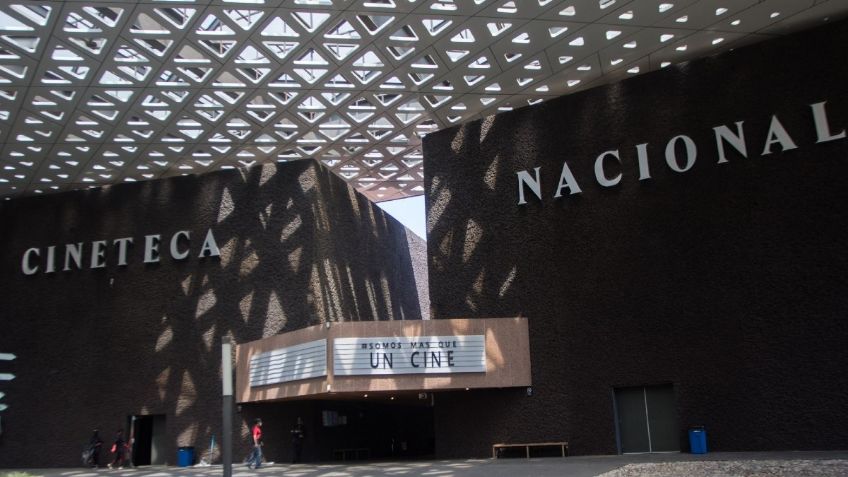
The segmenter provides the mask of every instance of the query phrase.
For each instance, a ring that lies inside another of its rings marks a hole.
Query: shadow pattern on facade
[[[521,390],[456,392],[439,396],[436,407],[438,456],[487,456],[493,443],[568,440],[575,455],[617,452],[613,392],[617,387],[674,384],[681,448],[687,449],[686,426],[707,425],[712,450],[837,449],[848,445],[847,424],[839,396],[847,391],[844,344],[848,333],[843,317],[848,307],[844,292],[848,267],[844,255],[846,189],[836,178],[846,174],[846,138],[818,144],[810,104],[826,101],[833,135],[848,127],[844,54],[845,22],[703,60],[699,60],[434,133],[424,139],[432,318],[528,316],[533,380],[532,396]],[[688,173],[675,172],[665,163],[666,142],[680,133],[690,135],[698,147],[697,161]],[[719,164],[713,127],[744,121],[748,158],[727,145],[728,163]],[[799,147],[762,155],[773,114],[778,117]],[[517,172],[541,167],[541,201],[526,187],[527,205],[518,205]],[[623,174],[619,186],[601,187],[593,169],[597,156],[615,148],[621,151],[621,162],[606,160],[605,177]],[[569,165],[583,192],[555,199],[564,160]],[[651,180],[639,180],[637,145],[647,143]]]
[[[220,445],[221,400],[220,343],[223,335],[244,342],[329,321],[386,320],[417,320],[427,317],[426,244],[333,174],[311,160],[237,170],[3,202],[0,207],[2,261],[0,299],[3,320],[0,349],[19,355],[14,382],[3,384],[9,409],[3,413],[3,435],[0,439],[0,468],[76,464],[92,427],[99,427],[108,447],[115,428],[126,428],[129,415],[165,414],[167,432],[166,461],[175,462],[177,446],[195,446],[201,454],[214,436]],[[62,271],[24,275],[21,270],[21,256],[29,247],[45,248],[56,244],[57,262],[62,262],[65,243],[86,242],[83,263],[90,261],[89,242],[108,239],[105,268]],[[170,236],[181,230],[190,231],[190,240],[180,242],[180,248],[190,248],[190,257],[178,262],[168,254]],[[162,234],[160,262],[143,264],[144,235]],[[112,239],[134,237],[125,266],[118,266]],[[212,229],[221,257],[197,258],[208,229]],[[247,414],[236,414],[245,442],[236,441],[236,459],[248,445]]]

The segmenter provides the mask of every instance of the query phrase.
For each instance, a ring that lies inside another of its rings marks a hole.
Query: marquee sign
[[[262,386],[325,376],[327,372],[326,358],[327,352],[327,339],[321,339],[257,354],[251,358],[249,368],[249,381],[251,387]]]
[[[334,374],[339,376],[350,375],[373,375],[459,373],[486,373],[485,339],[484,335],[464,335],[458,336],[377,337],[341,338],[335,339],[333,344]]]

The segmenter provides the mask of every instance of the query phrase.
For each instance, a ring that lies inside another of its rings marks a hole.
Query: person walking
[[[292,464],[301,462],[301,458],[305,433],[302,420],[299,416],[295,426],[291,431],[292,441]]]
[[[99,465],[99,453],[103,443],[102,439],[99,436],[99,429],[94,429],[91,437],[89,441],[89,451],[88,464],[93,468],[97,468]]]
[[[114,459],[112,463],[108,464],[108,468],[113,469],[111,468],[123,469],[124,458],[124,454],[126,446],[126,442],[123,435],[123,430],[119,429],[116,433],[114,442],[111,450],[114,454]]]
[[[248,458],[247,464],[248,468],[253,468],[258,469],[261,467],[262,457],[262,420],[257,418],[254,422],[252,430],[253,448]]]

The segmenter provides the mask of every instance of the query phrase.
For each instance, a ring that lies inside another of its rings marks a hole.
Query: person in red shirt
[[[262,423],[261,419],[256,419],[252,431],[252,437],[254,446],[248,458],[247,462],[248,468],[253,468],[257,469],[261,467],[262,457]]]
[[[108,464],[109,469],[117,468],[118,469],[123,469],[125,455],[126,443],[123,436],[123,430],[119,429],[116,433],[114,442],[111,450],[114,454],[114,459],[112,463]]]

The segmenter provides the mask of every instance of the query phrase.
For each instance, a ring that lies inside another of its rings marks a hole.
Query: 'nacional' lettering
[[[691,169],[694,165],[697,155],[697,148],[692,139],[684,135],[679,135],[671,139],[667,144],[665,153],[666,161],[670,169],[676,172],[685,172]],[[676,153],[676,145],[679,139],[684,143],[686,152],[686,164],[680,167]]]
[[[817,134],[817,143],[827,142],[839,139],[842,139],[846,137],[846,132],[844,128],[840,133],[832,134],[830,131],[830,127],[827,118],[825,107],[826,102],[819,102],[811,105],[813,112],[815,126]]]
[[[564,160],[558,187],[554,196],[556,198],[561,197],[563,188],[568,188],[570,191],[570,195],[577,194],[582,192],[578,184],[566,162]],[[538,177],[538,168],[537,169],[537,179]]]
[[[620,165],[621,161],[618,150],[614,150],[610,151],[607,151],[603,153],[596,158],[594,167],[596,180],[602,187],[611,187],[616,185],[621,181],[622,175],[621,171],[617,176],[610,179],[605,176],[603,162],[605,158],[610,157],[614,158]]]
[[[747,148],[745,143],[743,127],[743,121],[739,121],[735,123],[736,125],[736,133],[734,134],[728,127],[724,125],[713,128],[714,130],[719,158],[717,163],[724,163],[728,162],[725,153],[724,144],[727,143],[734,147],[743,157],[747,158]]]
[[[639,180],[651,179],[649,166],[648,161],[647,143],[646,143],[636,145],[637,151],[637,157],[639,168],[640,175]]]
[[[744,158],[749,158],[749,151],[744,129],[744,121],[736,121],[733,126],[721,125],[712,128],[714,137],[718,164],[729,163],[727,153],[731,148]],[[666,142],[664,158],[667,167],[674,172],[683,173],[693,169],[698,155],[698,147],[689,135],[676,135]],[[619,167],[617,175],[609,177],[605,166],[615,161],[620,166],[627,165],[628,157],[622,156],[620,149],[612,149],[602,153],[596,157],[593,165],[595,179],[599,186],[607,188],[619,185],[626,173]],[[816,133],[816,144],[844,139],[848,136],[845,127],[836,130],[831,127],[826,109],[826,101],[809,104]],[[777,116],[771,115],[761,156],[771,155],[778,145],[781,152],[790,151],[799,147]],[[532,174],[525,170],[516,172],[518,189],[518,205],[526,205],[525,193],[528,188],[539,200],[543,199],[541,167],[535,167]],[[581,189],[567,162],[563,161],[559,181],[553,192],[553,198],[563,197],[563,191],[567,189],[570,195],[581,193]],[[638,181],[651,179],[648,148],[648,142],[635,145],[639,176]]]
[[[536,196],[541,200],[541,186],[539,176],[540,167],[534,168],[535,174],[535,178],[525,171],[517,172],[518,178],[519,205],[527,203],[524,196],[524,189],[523,185],[527,185]]]
[[[776,115],[773,114],[762,155],[767,155],[772,153],[771,148],[775,143],[779,143],[783,151],[794,149],[798,147],[792,139]]]

